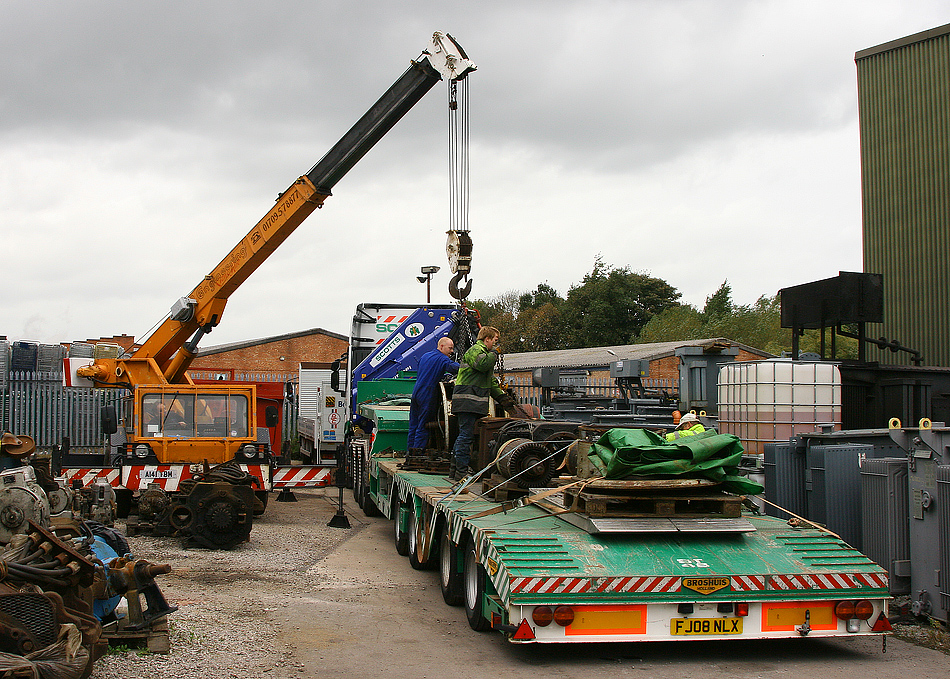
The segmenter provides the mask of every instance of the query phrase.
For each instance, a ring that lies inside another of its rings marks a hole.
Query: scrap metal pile
[[[37,469],[25,463],[35,447],[30,437],[4,434],[0,454],[0,512],[0,678],[72,679],[90,675],[93,663],[107,650],[109,629],[142,630],[177,609],[166,602],[154,580],[156,576],[170,572],[172,567],[133,559],[124,535],[102,523],[82,518],[80,509],[99,518],[114,517],[114,500],[106,493],[76,493],[49,477],[48,467],[37,459]],[[126,613],[118,610],[124,598]]]

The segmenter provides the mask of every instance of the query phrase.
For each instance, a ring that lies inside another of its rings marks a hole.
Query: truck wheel
[[[490,627],[490,623],[484,616],[482,612],[485,589],[485,571],[477,561],[474,544],[470,540],[465,547],[463,573],[463,591],[466,614],[471,629],[478,632],[487,631]]]
[[[439,556],[440,570],[440,584],[443,598],[446,604],[453,606],[459,606],[462,602],[461,579],[458,567],[459,557],[458,550],[452,542],[448,526],[441,533],[440,542]]]
[[[409,537],[408,532],[402,529],[400,520],[401,506],[394,493],[393,509],[394,529],[394,542],[397,553],[402,556],[408,556],[409,552]]]

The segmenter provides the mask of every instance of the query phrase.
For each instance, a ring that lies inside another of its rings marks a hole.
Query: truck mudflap
[[[294,465],[290,466],[275,467],[273,471],[272,489],[297,488],[312,488],[328,486],[332,484],[332,471],[337,468],[336,465],[331,466],[321,465]]]
[[[182,481],[191,478],[194,473],[201,471],[203,465],[187,464],[162,464],[158,465],[132,465],[119,468],[83,468],[63,469],[62,474],[68,484],[78,480],[84,488],[98,481],[107,481],[114,487],[135,491],[144,490],[149,483],[155,483],[167,492],[177,492]],[[272,490],[269,465],[242,465],[240,469],[257,478],[260,485],[257,490]]]

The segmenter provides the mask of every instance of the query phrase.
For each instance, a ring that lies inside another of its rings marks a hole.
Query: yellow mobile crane
[[[128,500],[132,493],[140,493],[139,509],[142,526],[158,533],[187,535],[210,547],[229,548],[248,538],[257,490],[259,503],[270,489],[275,462],[268,443],[258,441],[255,386],[196,385],[186,373],[196,354],[199,340],[220,323],[228,298],[315,209],[320,208],[337,182],[441,79],[458,83],[477,68],[450,35],[436,32],[428,46],[392,86],[313,168],[280,194],[274,206],[191,292],[177,301],[161,325],[129,356],[96,360],[77,369],[75,374],[100,386],[124,387],[130,391],[120,419],[115,412],[103,412],[103,430],[122,439],[103,468],[83,467],[63,470],[68,479],[87,483],[105,478]],[[209,476],[209,464],[229,467]]]

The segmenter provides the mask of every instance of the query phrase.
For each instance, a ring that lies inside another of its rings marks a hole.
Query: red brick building
[[[208,347],[200,349],[188,372],[194,379],[234,379],[258,381],[279,381],[296,377],[301,362],[328,365],[347,353],[348,337],[320,328],[315,328],[293,333]],[[261,379],[267,375],[270,379]]]

